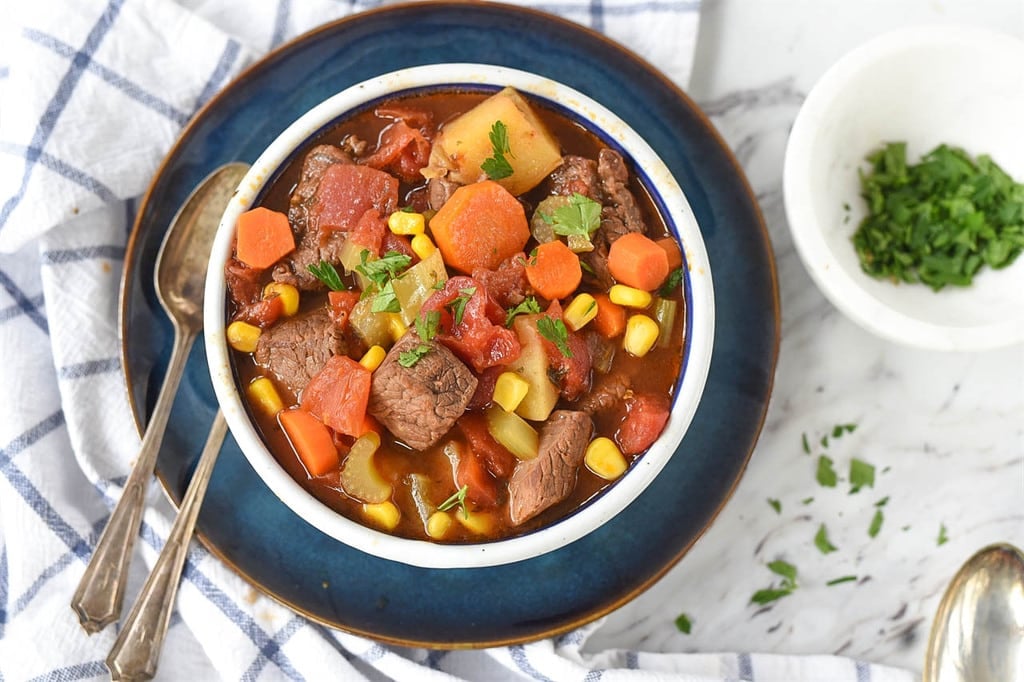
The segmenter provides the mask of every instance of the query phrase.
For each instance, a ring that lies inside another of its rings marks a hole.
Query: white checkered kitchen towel
[[[102,679],[108,675],[103,662],[115,635],[113,626],[89,638],[80,628],[68,603],[140,444],[125,398],[116,327],[117,294],[126,240],[136,204],[166,151],[194,112],[244,66],[266,50],[322,22],[376,5],[373,0],[33,0],[7,4],[0,35],[0,386],[4,396],[0,429],[0,681]],[[599,679],[768,680],[909,680],[904,673],[832,657],[788,657],[740,654],[651,654],[617,650],[588,655],[580,651],[592,627],[550,641],[476,652],[440,652],[398,649],[316,626],[261,595],[194,543],[160,667],[160,679]],[[589,25],[632,47],[682,85],[688,81],[700,0],[531,0],[529,4]],[[127,601],[129,605],[167,534],[174,513],[157,486],[152,488]]]

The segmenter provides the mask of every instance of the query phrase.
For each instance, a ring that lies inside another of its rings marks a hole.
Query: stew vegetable
[[[576,509],[624,474],[665,429],[682,360],[684,305],[681,253],[641,183],[629,171],[623,156],[572,121],[508,88],[490,96],[457,91],[400,97],[356,114],[319,136],[269,187],[258,206],[240,217],[233,256],[226,262],[228,341],[250,413],[279,463],[316,498],[354,520],[397,535],[441,542],[473,542],[512,536],[550,523]]]

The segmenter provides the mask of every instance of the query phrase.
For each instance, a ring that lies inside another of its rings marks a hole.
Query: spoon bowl
[[[1009,544],[995,544],[982,549],[968,560],[953,578],[939,605],[928,642],[923,675],[923,682],[1024,682],[1024,553]]]

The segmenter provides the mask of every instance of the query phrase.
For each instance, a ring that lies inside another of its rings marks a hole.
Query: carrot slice
[[[665,251],[668,258],[668,262],[670,271],[682,267],[682,256],[679,245],[675,238],[671,237],[665,237],[654,241],[655,243]]]
[[[594,293],[594,298],[597,304],[597,314],[590,324],[605,338],[615,338],[624,332],[626,324],[626,313],[624,308],[612,302],[607,294],[601,293]]]
[[[609,271],[616,281],[646,291],[652,291],[661,285],[669,274],[669,260],[665,250],[648,237],[639,233],[628,233],[614,241],[609,248],[607,263]]]
[[[525,266],[525,274],[530,284],[537,293],[549,300],[557,300],[568,296],[576,290],[582,278],[582,272],[579,257],[560,240],[555,240],[537,246],[535,257]]]
[[[262,270],[272,265],[295,248],[294,237],[286,215],[280,212],[270,210],[263,207],[259,207],[240,214],[237,222],[236,249],[236,258],[250,267]]]
[[[430,231],[445,263],[453,268],[469,275],[474,268],[497,269],[501,262],[521,251],[531,236],[523,207],[516,198],[496,182],[490,180],[458,187],[430,221]]]
[[[310,476],[320,476],[340,466],[340,459],[329,429],[306,410],[295,408],[280,412],[278,419],[292,446]]]

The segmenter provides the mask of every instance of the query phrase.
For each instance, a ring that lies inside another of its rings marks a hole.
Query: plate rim
[[[580,611],[558,623],[538,627],[528,634],[461,642],[423,638],[397,637],[334,621],[301,606],[263,584],[234,562],[204,534],[197,530],[195,537],[207,551],[255,590],[314,623],[388,644],[445,650],[516,645],[552,637],[577,629],[613,612],[649,589],[675,566],[707,531],[733,496],[744,475],[764,427],[773,390],[781,340],[781,315],[777,265],[771,245],[770,235],[760,205],[738,160],[708,116],[688,95],[659,69],[631,49],[583,24],[537,9],[487,0],[433,0],[424,3],[413,0],[356,12],[319,25],[278,46],[247,66],[196,111],[162,159],[137,207],[136,216],[125,247],[126,258],[120,283],[118,306],[118,337],[127,398],[139,434],[144,432],[144,404],[137,404],[132,393],[133,381],[126,340],[130,321],[127,314],[129,286],[139,263],[137,256],[147,209],[165,172],[186,150],[195,130],[210,112],[224,105],[234,90],[309,41],[347,25],[384,15],[399,15],[410,10],[471,11],[480,8],[522,16],[541,22],[552,23],[569,32],[579,32],[600,43],[612,53],[627,59],[661,84],[668,93],[691,113],[726,160],[739,184],[737,193],[747,195],[767,259],[771,299],[772,343],[760,411],[756,424],[751,422],[752,438],[725,493],[710,512],[702,527],[666,561],[646,578],[596,607]],[[165,496],[176,510],[181,501],[171,482],[157,469],[156,475]]]

